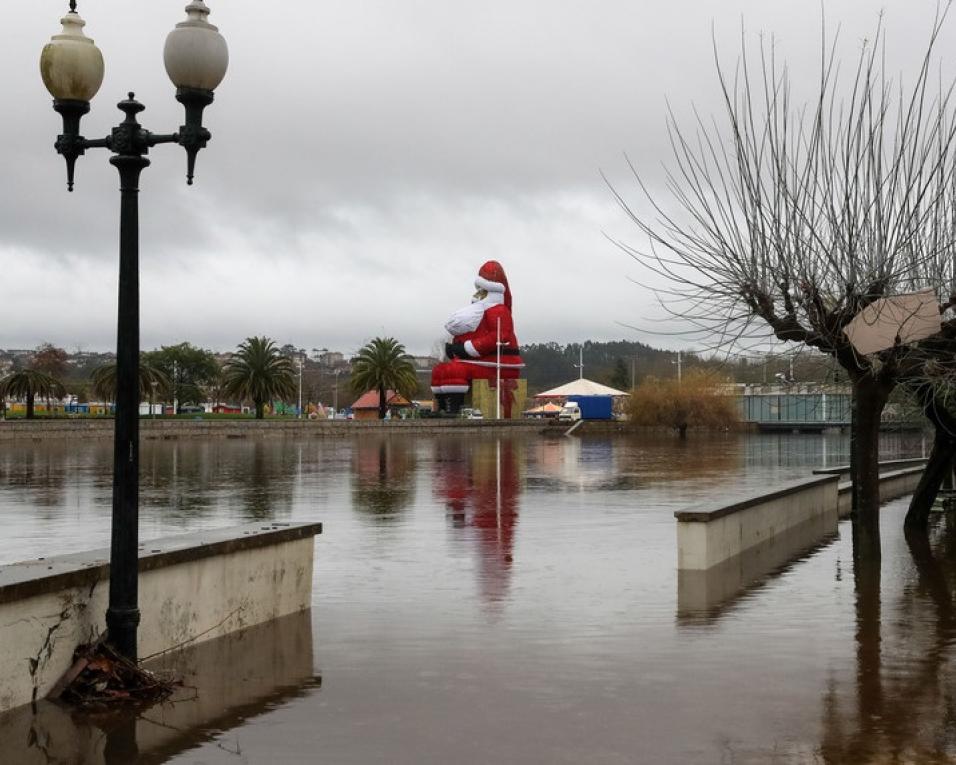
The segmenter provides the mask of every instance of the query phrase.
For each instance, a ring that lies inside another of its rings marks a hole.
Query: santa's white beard
[[[453,336],[458,336],[472,332],[477,329],[486,309],[504,303],[504,294],[491,292],[482,299],[473,302],[455,312],[448,320],[445,325],[446,331]]]

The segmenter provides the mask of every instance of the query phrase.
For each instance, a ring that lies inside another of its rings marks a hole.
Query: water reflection
[[[929,535],[907,535],[906,542],[911,558],[901,592],[890,599],[891,620],[885,619],[883,600],[886,596],[879,563],[854,556],[856,668],[854,693],[847,700],[836,681],[832,681],[823,701],[823,734],[820,751],[826,763],[912,762],[927,763],[951,763],[956,755],[956,663],[952,648],[956,637],[956,519],[937,519]]]
[[[445,505],[447,517],[458,538],[475,550],[478,566],[477,572],[480,595],[485,604],[497,607],[507,599],[512,571],[514,539],[518,515],[521,474],[525,444],[522,440],[436,443],[434,486],[436,497]]]
[[[575,438],[559,436],[547,437],[533,441],[534,461],[538,474],[529,480],[531,488],[540,487],[553,490],[556,480],[563,488],[577,491],[622,488],[634,488],[639,484],[630,473],[619,469],[620,450],[615,450],[613,440],[608,437]]]
[[[738,434],[727,434],[722,436],[701,437],[684,441],[670,437],[658,437],[635,439],[632,448],[620,454],[617,469],[623,475],[638,476],[644,485],[659,481],[691,481],[695,479],[719,479],[740,473],[747,458],[741,445],[748,440]]]
[[[146,442],[142,453],[140,479],[140,506],[146,508],[156,508],[169,521],[200,519],[220,510],[224,493],[235,497],[240,508],[239,518],[246,520],[270,520],[287,517],[291,511],[294,487],[302,471],[301,458],[303,446],[290,441],[185,441],[174,440],[167,442]]]
[[[15,450],[0,452],[0,489],[13,494],[27,493],[31,502],[39,508],[56,508],[63,504],[66,480],[72,468],[69,451],[61,444],[52,449],[44,444],[29,444]]]
[[[712,624],[732,613],[737,605],[753,597],[764,587],[835,542],[838,537],[833,524],[822,518],[814,518],[740,554],[707,570],[677,570],[677,619],[679,626],[690,625]]]
[[[257,520],[283,518],[291,515],[293,490],[299,467],[299,450],[294,442],[282,441],[275,444],[258,439],[247,445],[252,451],[248,469],[235,475],[240,499],[246,518]]]
[[[771,462],[781,467],[797,467],[809,465],[816,467],[831,467],[849,464],[849,444],[846,434],[831,431],[818,434],[765,433],[758,438],[740,437],[747,465],[759,465]],[[882,459],[892,459],[893,455],[902,454],[925,457],[925,439],[920,431],[897,431],[880,433],[880,453]]]
[[[163,447],[158,448],[149,443],[142,451],[140,466],[141,506],[159,507],[172,518],[183,518],[201,516],[213,507],[211,493],[215,479],[214,466],[217,461],[197,444],[174,441]]]
[[[414,443],[406,439],[392,439],[382,437],[365,439],[356,442],[352,455],[352,496],[354,506],[359,510],[381,520],[394,519],[398,513],[408,507],[414,500],[415,495],[414,478],[416,463],[414,451]]]
[[[161,763],[178,753],[192,750],[295,698],[314,693],[322,684],[313,669],[311,612],[305,611],[228,636],[202,643],[153,663],[151,668],[170,669],[183,678],[186,686],[168,702],[134,714],[115,712],[85,713],[48,701],[40,701],[34,710],[27,706],[0,717],[0,739],[3,743],[2,761],[24,765],[48,765],[70,763],[89,765],[120,765]],[[241,745],[242,739],[233,733],[230,738]]]

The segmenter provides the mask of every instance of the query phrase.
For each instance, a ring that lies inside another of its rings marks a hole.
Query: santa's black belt
[[[506,356],[516,356],[520,355],[520,349],[514,348],[502,348],[500,351],[501,355]]]

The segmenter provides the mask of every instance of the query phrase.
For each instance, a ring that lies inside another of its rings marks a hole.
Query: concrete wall
[[[881,473],[912,467],[916,468],[925,466],[927,459],[926,457],[910,458],[895,460],[880,461],[880,469]],[[843,479],[848,478],[850,473],[850,465],[842,465],[839,466],[815,469],[811,472],[815,475],[838,475]]]
[[[790,529],[817,522],[822,532],[835,531],[838,523],[838,476],[823,476],[789,483],[772,492],[740,498],[731,503],[707,504],[674,513],[678,523],[678,568],[688,570],[707,570],[752,548],[772,546],[777,539],[785,543],[785,534]]]
[[[373,433],[388,434],[441,434],[445,433],[468,434],[483,434],[502,430],[532,432],[541,431],[544,426],[543,422],[530,420],[451,420],[431,419],[378,421],[318,420],[197,420],[163,419],[151,420],[144,418],[140,420],[141,440],[161,440],[217,437],[222,438],[341,437],[348,437]],[[14,421],[0,421],[0,441],[91,439],[112,439],[114,424],[113,419],[98,419]]]
[[[727,582],[718,585],[711,581],[699,582],[687,576],[687,603],[702,602],[714,599],[706,590],[729,591],[733,581],[747,579],[749,571],[763,567],[762,560],[781,561],[787,550],[793,550],[793,537],[799,537],[797,547],[807,547],[815,533],[819,539],[836,532],[838,520],[850,515],[851,483],[838,481],[846,469],[838,468],[813,471],[825,474],[818,477],[789,483],[772,492],[738,498],[728,503],[710,503],[675,512],[678,540],[678,570],[718,573],[716,567],[728,562],[726,576],[718,576]],[[880,500],[887,501],[912,493],[919,481],[925,460],[902,460],[881,463]],[[737,559],[750,552],[750,560]]]
[[[141,659],[182,645],[211,639],[311,607],[314,535],[321,532],[321,524],[249,524],[248,525],[150,541],[141,546],[139,588],[140,611],[139,652]],[[0,566],[0,635],[4,636],[0,656],[0,712],[43,698],[71,664],[75,646],[91,641],[104,632],[108,592],[108,551],[97,551]]]
[[[185,683],[168,702],[154,706],[142,715],[78,715],[68,706],[43,700],[0,715],[1,762],[22,765],[49,765],[53,763],[93,765],[140,762],[159,763],[191,749],[225,731],[238,727],[311,689],[321,686],[321,678],[314,676],[311,611],[300,611],[272,622],[250,627],[215,640],[192,644],[149,665],[153,669],[168,671]]]
[[[887,501],[911,494],[915,489],[923,472],[924,459],[916,466],[903,468],[882,473],[880,477],[880,501]],[[847,518],[851,515],[852,487],[851,482],[841,482],[839,490],[839,502],[838,509],[840,518]]]

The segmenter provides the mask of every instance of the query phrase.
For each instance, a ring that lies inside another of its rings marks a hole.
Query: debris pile
[[[49,696],[80,706],[148,705],[165,700],[172,694],[178,682],[144,669],[134,662],[118,654],[105,642],[100,641],[79,646],[74,653],[74,662],[70,669],[60,680]]]

